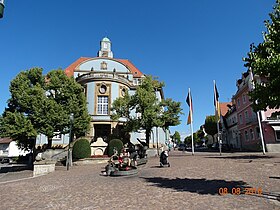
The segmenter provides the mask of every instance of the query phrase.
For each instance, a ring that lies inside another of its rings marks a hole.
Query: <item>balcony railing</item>
[[[90,72],[91,73],[84,74],[77,77],[76,80],[78,82],[82,82],[86,80],[101,79],[108,79],[117,80],[125,83],[132,84],[132,81],[125,77],[125,76],[114,73],[108,72],[104,73]]]

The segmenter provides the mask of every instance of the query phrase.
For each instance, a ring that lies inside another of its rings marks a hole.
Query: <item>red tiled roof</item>
[[[111,59],[119,62],[126,66],[129,70],[130,69],[133,75],[133,77],[135,77],[137,78],[142,76],[144,74],[128,60],[124,59]],[[79,65],[83,62],[89,59],[93,59],[94,58],[86,57],[81,57],[65,69],[65,74],[68,76],[72,76],[74,75],[74,71],[77,67]],[[97,58],[101,58],[103,57],[99,57]]]
[[[222,102],[224,103],[220,103],[220,108],[222,117],[223,116],[225,116],[228,110],[229,109],[227,105],[229,104],[232,105],[232,102]]]
[[[133,77],[137,77],[137,78],[142,76],[143,75],[141,71],[140,73],[140,70],[135,67],[134,64],[132,64],[129,60],[123,59],[115,59],[120,62],[124,65],[126,66],[132,71]]]
[[[3,137],[5,138],[0,138],[0,144],[5,144],[9,143],[13,141],[12,139],[8,137]]]
[[[88,59],[91,59],[87,57],[82,57],[80,58],[73,63],[65,69],[65,74],[70,77],[74,75],[74,71],[77,66],[84,61]]]

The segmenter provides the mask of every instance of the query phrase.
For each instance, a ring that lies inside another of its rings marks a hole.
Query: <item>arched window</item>
[[[245,130],[245,140],[248,141],[249,141],[249,137],[248,132],[249,131]]]
[[[254,140],[254,132],[252,128],[250,130],[250,139],[253,140]]]
[[[259,139],[260,137],[260,131],[259,127],[256,127],[256,138]]]

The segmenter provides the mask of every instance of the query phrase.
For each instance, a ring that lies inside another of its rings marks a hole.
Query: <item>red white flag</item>
[[[192,120],[193,121],[192,117],[193,113],[193,107],[191,93],[189,89],[188,95],[186,99],[186,103],[188,104],[189,108],[189,112],[187,124],[191,124]]]

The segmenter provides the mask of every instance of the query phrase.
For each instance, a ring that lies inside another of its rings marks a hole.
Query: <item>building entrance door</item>
[[[108,138],[111,133],[111,125],[105,124],[95,124],[94,127],[95,134],[94,139],[95,142],[99,136],[100,137],[104,140],[102,141],[104,141],[108,143],[109,139],[110,138]]]

